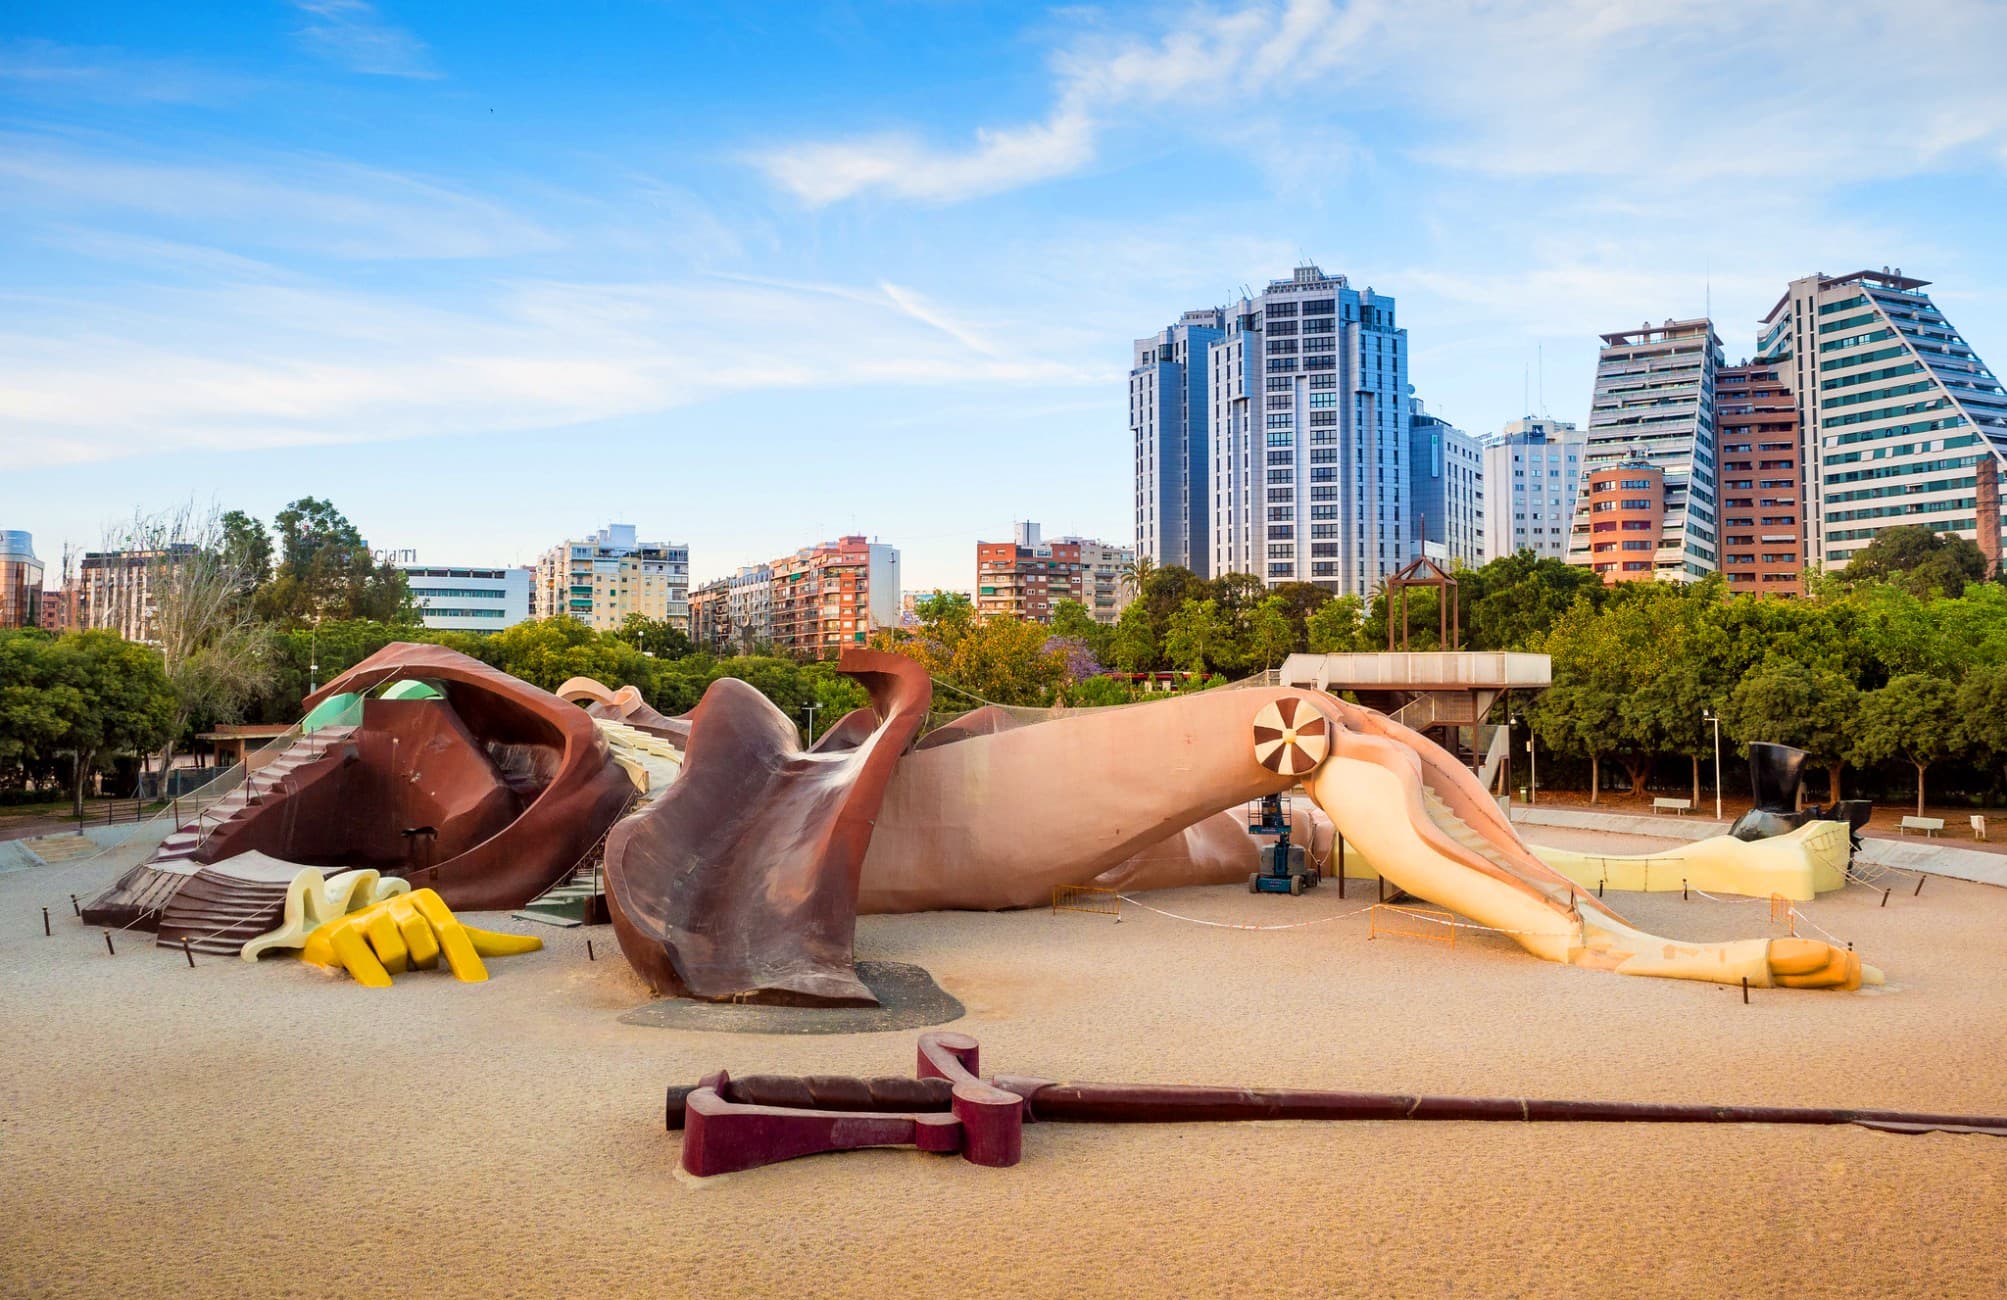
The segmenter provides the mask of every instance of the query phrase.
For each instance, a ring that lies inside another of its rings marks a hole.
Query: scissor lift
[[[1249,877],[1250,893],[1284,893],[1297,896],[1320,882],[1319,872],[1307,863],[1304,846],[1292,845],[1288,795],[1277,794],[1264,797],[1251,806],[1249,817],[1249,834],[1276,836],[1275,843],[1261,851],[1261,869]]]

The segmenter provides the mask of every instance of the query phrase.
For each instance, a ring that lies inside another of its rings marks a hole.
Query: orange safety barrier
[[[1371,909],[1369,940],[1383,935],[1415,938],[1446,943],[1453,948],[1457,929],[1453,913],[1431,908],[1407,907],[1391,904],[1374,904]],[[1405,917],[1413,918],[1422,923],[1416,928],[1404,928],[1398,920]]]
[[[1055,915],[1062,911],[1067,911],[1114,916],[1120,920],[1121,898],[1116,890],[1091,886],[1056,886],[1053,891],[1052,911]]]
[[[1771,899],[1771,924],[1776,925],[1788,925],[1791,935],[1796,936],[1796,927],[1797,913],[1792,901],[1779,894],[1772,894]]]

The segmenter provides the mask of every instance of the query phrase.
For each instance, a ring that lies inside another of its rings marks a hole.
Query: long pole
[[[1537,804],[1537,756],[1534,733],[1529,725],[1527,747],[1529,755],[1529,804]]]
[[[1853,1109],[1446,1096],[1289,1089],[1256,1089],[1144,1084],[1052,1083],[1042,1079],[997,1076],[991,1085],[1025,1098],[1030,1118],[1042,1122],[1111,1123],[1184,1123],[1261,1120],[1402,1120],[1441,1121],[1849,1124],[1906,1133],[1941,1130],[2007,1137],[2007,1117]],[[953,1083],[944,1079],[755,1076],[725,1079],[718,1096],[727,1104],[778,1107],[811,1117],[818,1113],[883,1114],[947,1110],[952,1104]],[[688,1096],[707,1085],[669,1087],[664,1117],[669,1131],[684,1129]]]
[[[811,703],[804,706],[808,717],[808,742],[812,747],[815,737],[814,724],[816,711],[820,708],[819,703]]]
[[[1716,821],[1723,820],[1720,743],[1720,716],[1711,714],[1710,719],[1713,725],[1714,747],[1714,779],[1716,794]]]

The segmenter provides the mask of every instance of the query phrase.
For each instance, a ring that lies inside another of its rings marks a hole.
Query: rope
[[[1127,894],[1117,894],[1119,898],[1141,909],[1167,918],[1208,927],[1248,931],[1264,931],[1287,930],[1322,924],[1358,915],[1371,910],[1374,904],[1340,914],[1293,923],[1262,925],[1213,921],[1184,915],[1151,906]]]

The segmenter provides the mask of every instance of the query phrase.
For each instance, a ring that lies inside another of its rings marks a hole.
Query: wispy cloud
[[[1665,0],[1651,4],[1580,0],[1498,3],[1481,0],[1256,0],[1229,8],[1188,10],[1152,37],[1084,35],[1052,58],[1053,108],[1037,122],[983,127],[970,147],[940,146],[903,133],[793,143],[757,153],[752,160],[776,183],[813,207],[871,194],[934,202],[974,198],[1081,171],[1095,162],[1104,134],[1144,123],[1203,133],[1207,119],[1226,119],[1255,138],[1280,123],[1293,135],[1341,129],[1347,116],[1387,110],[1404,114],[1416,156],[1444,167],[1506,175],[1612,177],[1674,185],[1864,169],[1911,173],[1978,157],[2007,165],[2007,95],[1997,71],[2007,40],[2007,7],[1990,0],[1790,0],[1755,6],[1740,0]],[[1861,112],[1862,76],[1872,78],[1872,99],[1893,111]],[[1920,56],[1889,59],[1895,48]]]
[[[293,5],[310,19],[297,33],[298,41],[309,51],[351,71],[364,74],[426,79],[441,75],[432,63],[427,45],[410,31],[386,22],[368,0],[293,0]]]
[[[348,259],[386,259],[491,257],[550,247],[557,241],[549,232],[503,205],[430,180],[345,162],[295,154],[276,154],[241,163],[186,163],[82,149],[37,136],[0,133],[0,193],[15,212],[124,213],[174,223],[205,241],[284,249]]]
[[[230,101],[258,84],[243,76],[183,60],[137,57],[119,49],[71,46],[40,39],[0,40],[0,92],[40,99],[75,99],[121,103],[191,104]]]
[[[817,387],[1023,385],[1089,386],[1106,380],[1102,372],[1035,354],[1002,354],[954,325],[951,314],[888,288],[802,288],[709,279],[685,282],[512,282],[454,309],[390,294],[373,295],[297,283],[249,283],[129,294],[114,311],[83,299],[0,299],[11,332],[0,333],[0,403],[22,449],[16,467],[205,449],[237,450],[553,428],[666,410],[738,391]],[[758,345],[782,336],[792,341],[785,349]]]

